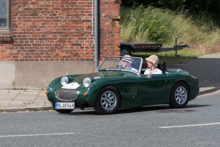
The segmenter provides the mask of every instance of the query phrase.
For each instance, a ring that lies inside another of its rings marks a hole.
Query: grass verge
[[[201,22],[198,25],[198,21],[192,19],[187,12],[175,12],[168,10],[160,9],[152,7],[151,6],[146,8],[142,6],[130,8],[121,7],[121,40],[122,40],[128,43],[133,43],[156,42],[163,43],[163,47],[167,47],[174,46],[174,42],[175,38],[178,38],[178,42],[185,42],[192,47],[189,49],[184,49],[178,52],[179,57],[175,57],[175,51],[158,53],[157,55],[160,57],[161,61],[166,60],[171,63],[176,63],[180,64],[188,62],[201,56],[206,54],[218,52],[220,51],[220,32],[219,28],[210,29],[204,22],[203,26]],[[141,56],[144,58],[154,53],[133,53],[134,56]]]
[[[200,52],[193,52],[188,49],[181,49],[183,50],[178,50],[177,52],[177,56],[175,55],[175,51],[171,51],[156,53],[132,53],[132,56],[142,57],[144,62],[146,62],[145,58],[153,54],[157,55],[158,56],[160,60],[159,62],[163,62],[163,61],[167,63],[168,64],[184,64],[196,59],[202,56],[202,53]]]

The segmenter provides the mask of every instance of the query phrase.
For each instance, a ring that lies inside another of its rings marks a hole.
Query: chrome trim
[[[177,87],[177,89],[175,91],[175,96],[174,94],[176,102],[180,105],[184,104],[186,102],[188,94],[187,96],[187,90],[184,88],[186,87],[181,86]]]
[[[110,91],[105,91],[102,95],[100,101],[100,103],[103,109],[105,109],[107,111],[113,110],[117,104],[117,97],[114,92],[109,90]]]
[[[175,72],[180,73],[188,74],[190,73],[185,70],[177,68],[167,68],[167,71]]]
[[[133,58],[137,58],[141,60],[140,65],[140,67],[138,73],[132,71],[121,69],[121,71],[126,71],[134,73],[138,76],[142,75],[141,74],[141,72],[143,61],[144,60],[140,57],[130,57]],[[102,61],[98,67],[95,72],[98,72],[100,68],[103,64],[106,59],[109,58],[123,58],[123,56],[112,56],[108,57],[105,57]]]
[[[66,102],[71,102],[77,99],[79,94],[81,93],[78,91],[74,91],[72,92],[76,94],[76,97],[70,100],[67,100],[57,97],[56,90],[55,92],[55,96],[58,100]],[[71,89],[66,89],[69,90],[73,90]]]

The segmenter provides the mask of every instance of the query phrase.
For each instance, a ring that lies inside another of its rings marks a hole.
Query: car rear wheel
[[[73,111],[74,110],[59,110],[55,109],[55,103],[51,103],[54,110],[60,113],[69,113]]]
[[[108,87],[104,87],[98,94],[96,101],[95,107],[95,111],[100,114],[111,114],[116,112],[119,106],[120,101],[120,97],[119,93],[116,88],[115,88],[111,86],[106,86]]]
[[[170,106],[176,108],[182,108],[186,106],[188,102],[190,94],[189,95],[189,90],[188,86],[184,83],[182,82],[178,82],[180,83],[175,84],[172,90],[170,100]]]

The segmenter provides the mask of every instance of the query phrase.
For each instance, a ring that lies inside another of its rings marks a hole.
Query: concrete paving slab
[[[40,105],[51,106],[51,102],[47,101],[49,102],[41,100],[40,99],[33,102]]]
[[[44,99],[48,100],[46,95],[44,96],[37,96],[37,99]]]
[[[8,104],[1,104],[0,106],[0,110],[2,108],[10,108],[10,105]]]
[[[21,92],[15,97],[18,98],[23,97],[27,97],[36,98],[38,93],[34,92]]]
[[[10,103],[11,108],[12,107],[15,106],[23,106],[21,107],[27,106],[25,105],[29,103],[30,102],[18,101],[14,101]]]
[[[46,98],[48,97],[37,97],[34,101],[40,100],[45,102],[49,102],[50,101]]]
[[[9,103],[13,100],[9,99],[0,99],[0,106],[4,104],[11,104]]]
[[[17,91],[13,91],[9,92],[1,92],[0,95],[0,99],[3,99],[1,98],[5,99],[9,98],[13,98],[17,96],[19,92]]]

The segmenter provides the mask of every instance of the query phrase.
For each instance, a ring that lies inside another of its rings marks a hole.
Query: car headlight
[[[69,78],[65,76],[61,78],[61,84],[62,86],[66,85],[69,81]]]
[[[84,77],[83,83],[84,87],[88,87],[91,83],[92,82],[91,78],[87,77],[85,79]]]

